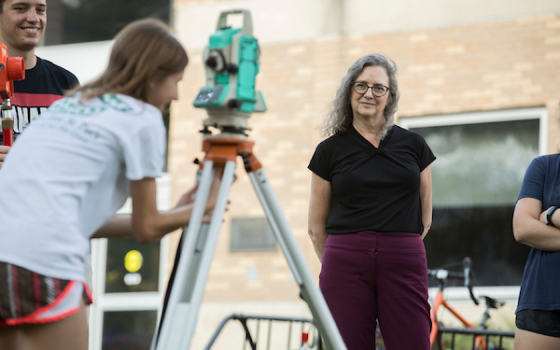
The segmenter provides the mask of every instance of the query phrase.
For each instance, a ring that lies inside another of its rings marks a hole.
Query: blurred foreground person
[[[164,23],[154,20],[141,20],[128,25],[116,37],[107,69],[97,80],[73,91],[70,96],[58,101],[21,135],[7,156],[0,173],[0,349],[26,349],[86,350],[88,346],[85,306],[92,302],[85,276],[84,261],[89,251],[91,237],[119,237],[133,235],[140,243],[156,240],[172,231],[188,224],[192,208],[194,188],[185,194],[174,209],[160,213],[156,205],[156,178],[162,174],[166,140],[161,112],[171,101],[178,98],[177,84],[181,80],[188,61],[186,52]],[[213,209],[219,186],[219,177],[215,176],[206,211]],[[130,194],[132,198],[132,214],[114,216]]]
[[[309,234],[322,265],[319,285],[348,349],[349,350],[375,350],[376,321],[379,323],[386,350],[428,350],[430,346],[429,338],[431,326],[426,255],[423,240],[431,225],[432,209],[430,164],[436,159],[423,138],[419,135],[394,125],[394,114],[398,107],[399,94],[396,76],[397,65],[390,59],[380,54],[371,54],[358,59],[349,69],[339,88],[322,134],[330,137],[319,144],[308,167],[312,172],[309,214]]]
[[[527,168],[513,216],[513,232],[516,240],[532,248],[528,257],[521,286],[516,315],[516,328],[514,350],[521,350],[537,349],[542,350],[555,350],[560,349],[560,210],[556,210],[560,207],[560,153],[536,157]]]

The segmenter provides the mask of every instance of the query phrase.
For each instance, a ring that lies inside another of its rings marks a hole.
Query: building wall
[[[252,114],[250,138],[256,141],[255,153],[261,161],[314,276],[319,276],[320,266],[306,232],[310,176],[307,165],[320,138],[318,130],[341,79],[352,62],[363,55],[374,52],[384,53],[394,59],[399,67],[398,77],[401,97],[397,119],[423,116],[513,109],[529,107],[546,107],[548,111],[548,152],[555,152],[560,134],[556,119],[560,90],[560,5],[554,1],[539,1],[529,4],[522,1],[504,1],[490,5],[483,1],[457,2],[451,7],[444,1],[422,2],[423,8],[416,2],[390,3],[397,8],[376,12],[377,1],[342,1],[272,2],[266,1],[176,1],[175,5],[175,21],[179,37],[186,44],[191,60],[180,91],[180,101],[173,106],[170,139],[170,163],[175,198],[193,183],[197,167],[192,162],[195,157],[202,158],[200,130],[206,111],[194,109],[191,103],[204,81],[201,49],[212,32],[221,10],[242,7],[252,9],[255,35],[261,44],[261,72],[257,79],[257,87],[262,91],[268,107],[267,113]],[[231,204],[221,231],[207,286],[199,329],[214,328],[203,310],[222,310],[223,316],[231,311],[243,312],[242,307],[251,301],[258,301],[262,312],[277,310],[271,306],[284,303],[283,314],[305,315],[305,308],[297,307],[299,293],[281,252],[245,253],[229,253],[230,223],[232,217],[264,216],[242,164],[238,161],[237,180],[230,194]],[[510,327],[515,305],[514,299],[502,318]],[[247,279],[249,270],[258,270],[258,280]],[[199,344],[205,333],[197,333]]]
[[[282,1],[262,0],[175,0],[175,23],[187,46],[192,49],[201,49],[206,43],[206,33],[214,32],[219,11],[243,8],[252,11],[254,25],[261,43],[295,42],[315,39],[322,36],[366,34],[371,33],[390,33],[402,31],[414,31],[431,28],[445,28],[469,24],[501,21],[559,13],[559,4],[554,0],[537,0],[529,2],[522,0],[497,0],[490,2],[483,0],[460,1],[432,0],[420,1],[408,0],[397,0],[389,2],[370,0],[286,0]]]
[[[306,225],[310,172],[305,168],[320,138],[317,128],[321,123],[345,70],[355,59],[370,52],[382,52],[393,58],[399,65],[398,79],[401,91],[399,118],[412,118],[418,116],[545,106],[550,113],[549,151],[554,151],[558,141],[558,127],[554,120],[560,96],[560,77],[554,73],[560,70],[560,15],[549,15],[509,21],[475,24],[437,29],[321,39],[291,43],[265,44],[261,46],[261,71],[257,84],[268,104],[268,112],[251,116],[251,139],[256,140],[255,153],[262,162],[296,236],[315,274],[319,267],[306,234]],[[292,284],[280,253],[228,253],[229,221],[225,221],[207,293],[208,300],[292,299],[297,293],[286,294]],[[206,111],[191,108],[192,100],[204,81],[200,51],[191,51],[191,63],[181,87],[181,99],[173,108],[170,159],[170,168],[174,178],[174,188],[183,189],[192,183],[196,169],[191,160],[201,156],[199,130]],[[239,168],[237,181],[231,193],[231,204],[227,217],[263,215],[248,179]],[[259,267],[260,282],[242,283],[246,268]],[[229,290],[226,295],[219,290]]]

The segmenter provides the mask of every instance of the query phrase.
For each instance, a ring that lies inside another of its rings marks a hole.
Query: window
[[[134,292],[158,292],[159,276],[160,241],[143,244],[138,243],[134,238],[115,238],[107,241],[107,252],[105,293]]]
[[[266,218],[233,218],[231,225],[231,232],[230,251],[235,252],[271,251],[277,250],[277,246],[275,238]]]
[[[433,221],[431,229],[425,240],[429,266],[431,268],[458,261],[467,256],[471,256],[477,284],[483,286],[514,286],[520,284],[529,248],[515,241],[512,234],[512,214],[526,168],[533,158],[544,152],[546,145],[544,134],[546,127],[546,109],[528,109],[521,110],[449,116],[403,119],[401,124],[422,135],[438,159],[432,164]]]
[[[104,313],[103,330],[103,337],[102,350],[124,349],[137,350],[149,350],[155,330],[157,322],[157,311],[143,311],[112,311]]]
[[[171,16],[172,0],[137,0],[133,1],[117,0],[48,0],[48,25],[44,39],[44,45],[56,45],[110,40],[124,27],[129,23],[135,20],[148,17],[157,18],[169,24]]]

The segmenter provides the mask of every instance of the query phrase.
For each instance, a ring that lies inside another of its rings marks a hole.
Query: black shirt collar
[[[350,134],[362,145],[369,148],[377,148],[366,139],[357,131],[353,125],[354,124],[350,124],[348,129]],[[388,131],[384,138],[382,139],[380,143],[379,148],[381,148],[387,144],[392,136],[395,126],[393,125]]]

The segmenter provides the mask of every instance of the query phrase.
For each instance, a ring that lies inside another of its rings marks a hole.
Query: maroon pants
[[[329,235],[324,249],[320,279],[320,288],[328,305],[348,350],[374,350],[376,322],[378,321],[386,350],[430,350],[429,338],[431,327],[428,290],[427,262],[424,244],[419,234],[405,233],[382,233],[366,231],[352,234]]]

